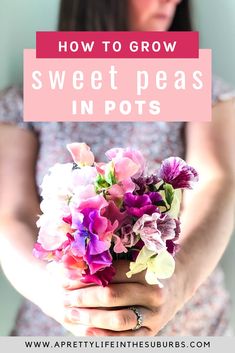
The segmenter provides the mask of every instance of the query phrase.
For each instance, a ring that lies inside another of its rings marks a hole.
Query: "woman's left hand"
[[[146,283],[144,276],[144,272],[136,275],[129,279],[124,275],[128,270],[128,261],[118,261],[117,272],[113,282],[106,287],[96,286],[83,287],[67,291],[65,301],[65,314],[66,320],[83,328],[82,332],[86,335],[97,336],[155,336],[175,315],[190,297],[187,292],[187,273],[186,269],[180,262],[176,262],[176,268],[173,276],[169,279],[162,281],[165,287],[161,288],[157,285],[150,285]],[[128,307],[135,306],[143,319],[142,325],[138,330],[133,330],[137,324],[137,317],[134,311]],[[79,284],[71,284],[76,288]]]

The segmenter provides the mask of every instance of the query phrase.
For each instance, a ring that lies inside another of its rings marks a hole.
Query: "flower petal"
[[[71,155],[75,163],[81,166],[90,166],[94,164],[94,156],[90,149],[90,147],[85,143],[72,143],[67,145],[67,148]]]
[[[130,271],[126,273],[127,277],[129,278],[134,274],[141,272],[147,268],[147,264],[150,257],[154,255],[156,253],[146,248],[148,247],[144,246],[143,246],[137,257],[135,262],[131,262],[130,265]]]
[[[163,285],[158,279],[154,272],[153,272],[149,269],[148,268],[145,275],[145,279],[148,284],[153,285],[157,285],[161,288],[163,288]]]
[[[175,262],[173,257],[166,251],[161,251],[157,256],[150,259],[149,258],[148,265],[148,270],[149,270],[155,274],[157,278],[161,279],[165,279],[170,277],[173,275],[175,268]]]
[[[167,183],[171,184],[174,188],[174,189],[183,188],[187,188],[191,189],[192,188],[194,183],[198,181],[198,174],[196,170],[192,167],[187,164],[184,160],[178,157],[169,157],[163,161],[161,165],[159,174],[160,178],[164,180]]]

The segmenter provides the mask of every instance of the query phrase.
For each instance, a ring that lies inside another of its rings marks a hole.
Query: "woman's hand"
[[[61,281],[64,281],[65,275],[61,273],[60,266],[56,266],[52,269],[44,263],[35,259],[32,259],[31,263],[28,263],[28,270],[25,265],[24,269],[25,280],[20,282],[23,289],[22,294],[41,309],[43,313],[56,321],[75,336],[87,336],[87,326],[83,326],[69,321],[66,316],[64,305],[64,300],[66,293]],[[80,288],[84,285],[80,282]],[[19,271],[23,270],[23,266]]]
[[[139,274],[134,276],[128,280],[125,274],[128,270],[128,265],[127,261],[118,261],[117,273],[112,284],[106,287],[92,286],[84,288],[74,289],[80,284],[76,283],[70,283],[70,289],[66,293],[64,302],[65,306],[65,316],[67,321],[73,324],[86,325],[86,335],[103,336],[154,336],[174,317],[176,313],[190,297],[187,292],[186,285],[187,281],[185,267],[178,261],[174,275],[169,279],[164,281],[164,288],[160,288],[156,285],[151,285],[147,284],[144,278],[144,273]],[[143,322],[142,327],[137,330],[133,330],[137,323],[137,317],[133,310],[129,309],[130,306],[135,306],[141,314],[143,318]]]

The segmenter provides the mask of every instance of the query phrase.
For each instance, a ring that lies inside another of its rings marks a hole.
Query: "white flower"
[[[165,279],[171,277],[174,272],[175,268],[175,262],[173,257],[166,251],[162,251],[158,254],[144,246],[139,253],[137,257],[135,262],[130,262],[130,271],[126,273],[127,277],[130,278],[135,274],[143,271],[147,269],[145,277],[147,283],[152,284],[158,284],[161,288],[163,286],[159,279]]]

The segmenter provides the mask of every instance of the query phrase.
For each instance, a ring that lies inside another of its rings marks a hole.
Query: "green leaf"
[[[105,177],[104,177],[106,182],[111,186],[117,183],[114,172],[114,167],[113,162],[110,162],[108,165],[108,166],[105,171]]]
[[[95,186],[96,192],[98,192],[104,189],[106,189],[110,186],[109,185],[101,174],[98,174],[95,182]]]
[[[173,202],[174,198],[175,191],[172,185],[170,184],[165,183],[164,186],[165,194],[165,198],[169,206],[171,206],[172,202]]]

